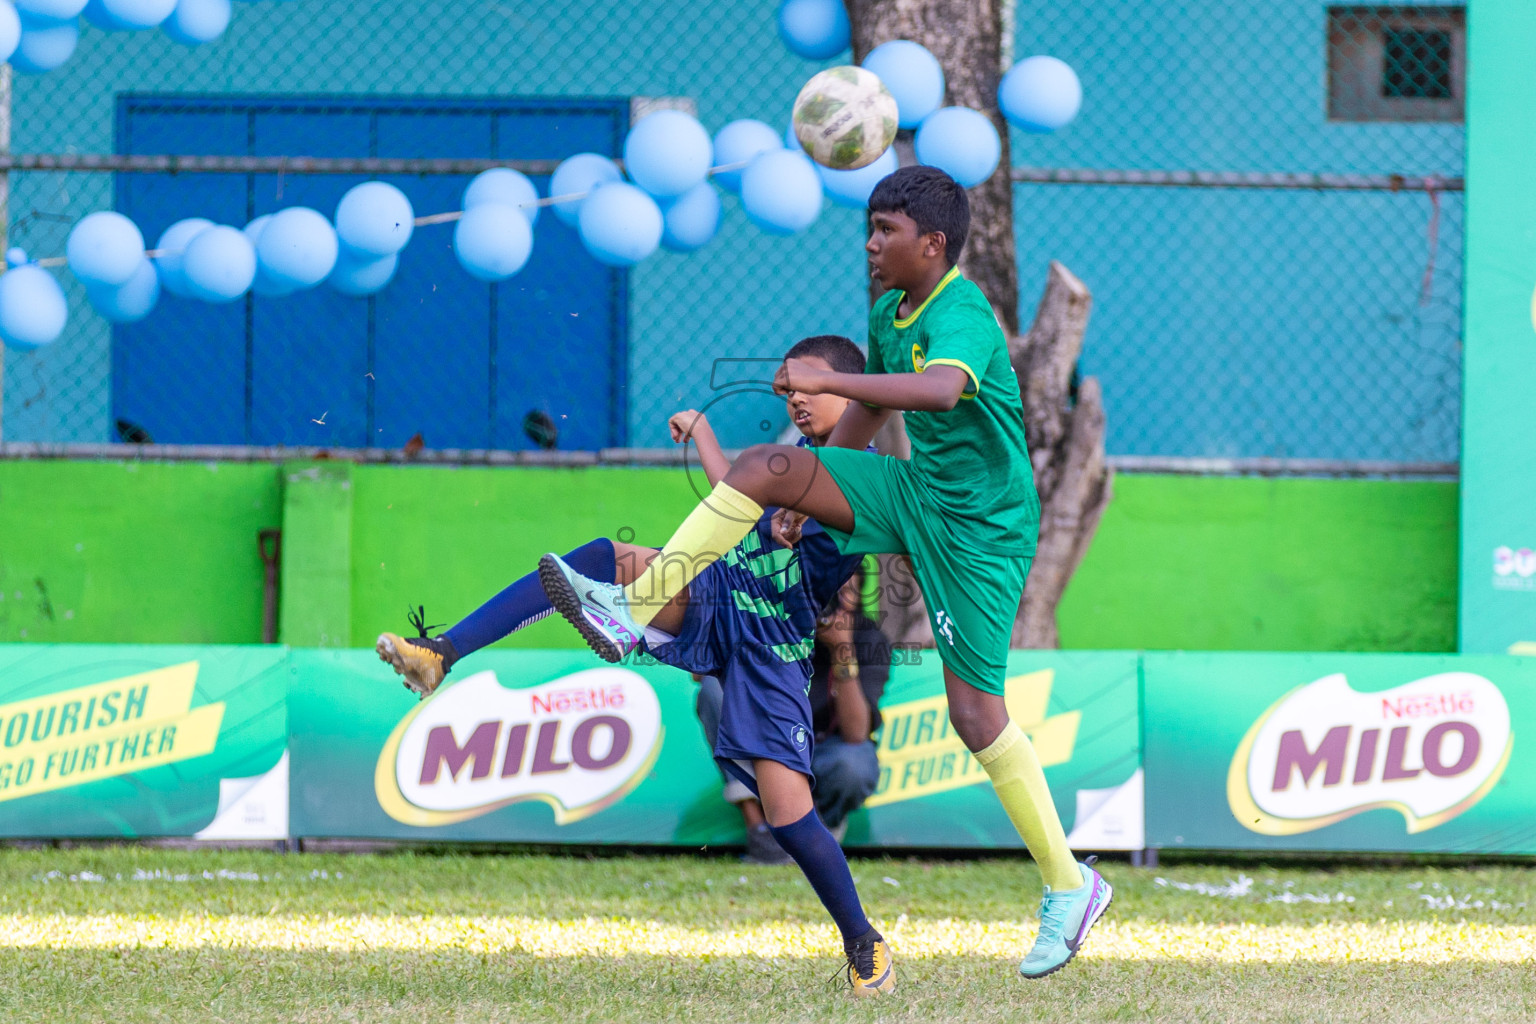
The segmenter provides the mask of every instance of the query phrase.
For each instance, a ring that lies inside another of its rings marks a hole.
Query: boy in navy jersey
[[[648,624],[638,646],[663,663],[722,680],[723,699],[714,755],[723,770],[750,788],[760,799],[775,839],[801,868],[842,932],[849,982],[858,996],[888,993],[895,988],[889,947],[865,916],[840,845],[815,811],[812,795],[813,717],[808,695],[818,620],[862,562],[862,556],[842,554],[835,541],[810,520],[795,525],[793,547],[785,542],[782,513],[767,508],[733,548],[690,582]],[[386,632],[377,641],[378,655],[404,677],[407,686],[424,696],[434,692],[456,660],[550,614],[552,607],[534,574],[518,581],[440,637],[427,638],[424,618],[412,618],[421,636],[408,639]],[[621,584],[634,580],[659,553],[658,549],[598,539],[566,555],[564,561],[592,579]],[[801,448],[824,444],[849,402],[833,395],[806,395],[787,391],[788,414],[802,434]],[[798,342],[785,356],[834,372],[862,373],[865,357],[848,338],[818,335]],[[712,487],[731,469],[704,415],[690,410],[673,415],[669,424],[675,441],[693,440]],[[835,652],[834,658],[853,659],[850,650]]]

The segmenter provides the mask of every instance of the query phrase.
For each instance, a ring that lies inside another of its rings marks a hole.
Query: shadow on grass
[[[781,959],[628,955],[535,958],[524,954],[480,955],[457,950],[349,953],[224,949],[180,951],[11,949],[0,960],[0,991],[8,993],[6,1019],[12,1021],[338,1021],[690,1021],[958,1020],[980,1022],[1131,1021],[1226,1022],[1527,1020],[1536,1015],[1536,981],[1527,965],[1462,962],[1430,967],[1372,963],[1217,964],[1191,960],[1127,961],[1085,956],[1048,980],[1026,981],[1016,976],[1013,960],[962,956],[897,959],[899,993],[888,1000],[855,1001],[831,981],[841,958]]]

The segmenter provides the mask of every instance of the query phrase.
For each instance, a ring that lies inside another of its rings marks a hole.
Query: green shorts
[[[854,531],[850,534],[822,524],[844,554],[909,554],[926,604],[940,658],[960,679],[980,690],[1001,695],[1004,691],[1008,651],[1031,560],[1030,556],[980,551],[968,539],[966,525],[936,508],[909,461],[849,449],[829,448],[815,450],[854,512]],[[900,600],[900,582],[882,580],[882,598]]]

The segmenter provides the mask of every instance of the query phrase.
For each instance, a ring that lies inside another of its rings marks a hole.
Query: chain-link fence
[[[1076,0],[1014,9],[1014,54],[1053,53],[1081,75],[1086,102],[1075,123],[1051,136],[1012,136],[1022,315],[1027,320],[1050,258],[1064,261],[1096,295],[1082,370],[1104,382],[1111,454],[1449,462],[1457,458],[1465,7],[1330,5],[1313,0]],[[545,209],[528,269],[500,286],[475,282],[452,259],[450,224],[419,227],[389,288],[365,300],[327,290],[215,306],[169,296],[141,323],[113,327],[91,312],[82,287],[63,273],[72,315],[63,337],[36,352],[4,354],[4,441],[401,447],[418,434],[429,448],[664,446],[668,412],[709,403],[731,446],[778,436],[783,410],[759,388],[722,388],[717,360],[771,359],[803,334],[838,332],[863,340],[866,300],[860,212],[831,206],[808,232],[786,240],[759,233],[727,194],[721,234],[697,254],[660,253],[628,272],[607,271],[583,252],[573,230]],[[743,116],[784,125],[791,98],[816,66],[790,55],[776,36],[772,2],[317,2],[243,3],[220,41],[190,50],[154,32],[108,33],[86,25],[76,55],[55,72],[13,78],[9,147],[14,154],[196,154],[294,159],[250,173],[11,170],[8,239],[35,257],[62,255],[70,225],[90,211],[115,208],[134,217],[151,245],[169,223],[193,215],[236,225],[288,205],[310,205],[330,215],[344,190],[372,175],[400,185],[420,215],[456,210],[469,173],[309,174],[296,157],[554,161],[584,149],[618,155],[636,100],[672,96],[692,106],[710,131]]]

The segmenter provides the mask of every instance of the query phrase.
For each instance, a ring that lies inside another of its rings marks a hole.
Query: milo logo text
[[[375,776],[376,795],[387,813],[406,824],[439,825],[464,820],[514,802],[536,798],[552,806],[558,824],[582,819],[617,801],[639,783],[659,752],[662,735],[659,702],[645,679],[623,668],[586,670],[533,688],[505,689],[490,671],[475,674],[422,704],[399,723],[381,753]]]
[[[1248,731],[1229,768],[1228,797],[1232,811],[1243,827],[1267,835],[1289,835],[1314,830],[1369,809],[1390,808],[1403,814],[1409,834],[1438,826],[1469,809],[1492,788],[1504,770],[1513,744],[1508,707],[1499,689],[1482,676],[1452,671],[1420,679],[1386,691],[1360,694],[1351,688],[1343,674],[1330,675],[1292,691],[1269,709]]]

